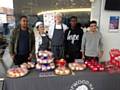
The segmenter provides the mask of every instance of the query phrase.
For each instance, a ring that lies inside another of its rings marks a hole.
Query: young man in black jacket
[[[82,57],[82,55],[80,51],[81,49],[81,45],[83,33],[83,30],[79,27],[77,25],[77,17],[76,16],[72,16],[70,19],[70,23],[69,21],[70,24],[69,29],[65,31],[65,59],[66,59],[68,63],[73,62],[74,62],[75,59],[81,59]]]
[[[28,20],[27,16],[21,16],[20,19],[19,23],[20,23],[18,28],[15,28],[12,33],[10,40],[10,53],[14,61],[15,66],[16,65],[19,65],[25,62],[26,62],[30,61],[34,52],[35,44],[35,39],[33,31],[28,27]]]

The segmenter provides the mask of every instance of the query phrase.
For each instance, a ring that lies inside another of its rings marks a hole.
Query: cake
[[[24,63],[20,65],[21,68],[25,68],[30,69],[35,67],[35,63],[33,62],[26,62],[28,63]]]
[[[37,55],[37,62],[44,64],[48,63],[52,63],[54,59],[53,56],[53,54],[49,51],[45,51],[47,50],[43,51],[39,51],[39,53]]]
[[[7,71],[8,78],[9,77],[13,77],[14,78],[23,76],[27,74],[28,72],[28,70],[24,68],[16,67],[18,68],[12,68]]]
[[[87,67],[86,66],[85,64],[75,63],[69,63],[69,65],[68,65],[70,69],[76,71],[83,70]]]
[[[69,68],[65,67],[57,67],[55,70],[55,74],[58,75],[67,75],[71,74],[71,72]]]
[[[36,69],[42,71],[46,71],[53,70],[55,67],[55,65],[53,61],[54,60],[53,55],[53,53],[49,51],[45,50],[46,51],[39,51],[37,55],[37,60]]]

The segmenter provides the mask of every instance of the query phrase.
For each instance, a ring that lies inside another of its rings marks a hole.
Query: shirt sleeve
[[[64,40],[65,52],[66,55],[68,43],[67,38],[68,30],[66,30],[64,35],[64,37],[65,35]]]
[[[84,52],[85,52],[85,48],[86,40],[86,33],[84,33],[82,38],[81,51]]]
[[[32,29],[30,35],[31,33],[31,38],[30,36],[31,40],[31,52],[29,53],[33,53],[31,54],[35,53],[35,36],[33,31]]]
[[[50,30],[51,32],[51,27],[49,25],[48,35],[50,39],[51,37],[51,33]]]
[[[39,46],[39,41],[37,37],[35,40],[35,52],[37,55]]]
[[[10,40],[9,49],[11,55],[14,54],[14,50],[15,38],[15,34],[16,36],[15,31],[16,30],[12,30],[12,32],[10,36]]]
[[[49,28],[48,32],[48,36],[51,40],[52,38],[54,29],[54,25],[50,25]]]
[[[68,26],[64,24],[63,23],[63,28],[65,32],[68,28]]]
[[[100,35],[100,39],[99,43],[100,51],[103,51],[103,38],[101,32]]]

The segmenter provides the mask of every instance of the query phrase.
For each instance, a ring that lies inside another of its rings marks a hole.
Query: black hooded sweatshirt
[[[69,28],[69,29],[65,31],[65,55],[69,54],[67,55],[69,55],[74,59],[81,58],[77,55],[80,55],[81,45],[83,33],[83,30],[80,28],[76,27],[75,29]]]

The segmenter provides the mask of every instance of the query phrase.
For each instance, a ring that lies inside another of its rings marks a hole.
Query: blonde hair
[[[62,17],[64,15],[61,13],[55,13],[54,17],[55,16],[59,16]]]

